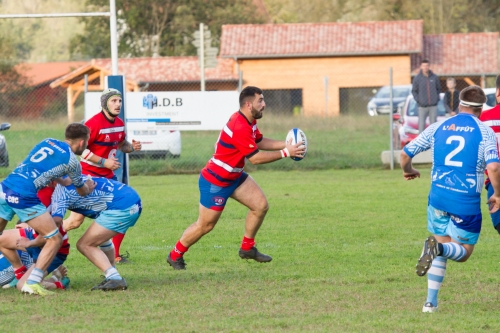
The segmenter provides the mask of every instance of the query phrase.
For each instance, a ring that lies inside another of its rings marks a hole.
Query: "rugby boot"
[[[128,287],[126,282],[123,278],[119,280],[111,279],[106,279],[99,284],[95,286],[91,289],[91,291],[98,290],[106,291],[117,290],[126,290]]]
[[[262,253],[260,253],[256,247],[252,247],[250,250],[246,251],[240,248],[239,251],[239,255],[241,259],[252,259],[258,262],[264,263],[266,262],[270,262],[272,259],[272,257]]]
[[[18,279],[14,277],[14,279],[7,284],[1,287],[4,289],[13,288],[14,286],[14,289],[19,281]]]
[[[40,284],[38,283],[34,284],[30,284],[30,285],[25,282],[21,290],[21,292],[29,294],[31,294],[43,296],[50,296],[55,295],[55,293],[46,289]]]
[[[438,243],[434,236],[430,236],[425,240],[421,256],[418,261],[416,268],[416,274],[419,276],[424,276],[430,268],[434,259],[438,256]]]
[[[422,312],[425,313],[433,313],[438,311],[438,307],[436,306],[435,308],[431,302],[427,302],[423,307]]]
[[[169,255],[167,257],[167,262],[168,262],[170,266],[172,266],[174,270],[185,270],[186,268],[186,264],[183,258],[183,257],[176,258],[178,259],[174,261],[171,257],[170,252]]]

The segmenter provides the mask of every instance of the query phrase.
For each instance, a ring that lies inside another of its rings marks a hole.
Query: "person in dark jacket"
[[[447,113],[451,115],[452,116],[457,114],[458,112],[459,100],[459,93],[460,93],[456,88],[456,79],[449,77],[446,82],[448,90],[445,92],[444,99],[444,105]]]
[[[437,118],[437,105],[440,99],[440,92],[441,90],[439,77],[430,70],[430,64],[428,60],[423,60],[421,64],[420,71],[415,77],[413,81],[412,94],[418,105],[419,125],[419,131],[422,132],[425,128],[427,116],[429,119],[429,123],[431,124],[436,122]]]

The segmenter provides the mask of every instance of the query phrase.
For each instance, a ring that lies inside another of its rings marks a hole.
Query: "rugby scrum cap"
[[[106,89],[102,92],[100,100],[102,109],[108,112],[109,113],[110,112],[107,106],[107,104],[110,98],[114,96],[118,96],[122,99],[122,95],[120,91],[116,89],[111,88],[107,88],[109,89]]]

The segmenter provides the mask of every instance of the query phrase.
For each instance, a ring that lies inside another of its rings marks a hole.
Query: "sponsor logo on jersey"
[[[454,124],[450,124],[452,125],[443,125],[443,130],[453,131],[462,132],[471,132],[476,128],[469,126],[457,126]]]
[[[58,150],[63,153],[66,153],[62,148],[56,145],[56,144],[49,140],[46,140],[47,143]]]
[[[253,144],[249,144],[250,149],[251,148],[254,148],[254,145]]]
[[[220,206],[224,204],[225,200],[223,197],[222,197],[217,196],[213,198],[213,200],[215,204],[215,205]]]
[[[110,139],[109,135],[106,134],[105,139],[105,141],[110,141]]]

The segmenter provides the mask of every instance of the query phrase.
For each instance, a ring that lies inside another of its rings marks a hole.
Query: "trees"
[[[200,22],[204,23],[211,29],[215,47],[219,42],[222,24],[241,23],[261,23],[265,20],[258,15],[251,0],[117,0],[118,40],[119,38],[118,52],[121,57],[189,55],[196,55],[196,50],[191,44],[193,32],[197,29]],[[84,33],[78,35],[71,40],[70,51],[73,56],[81,58],[110,57],[109,19],[105,18],[82,18],[85,25]],[[87,10],[98,11],[106,11],[109,0],[86,0]]]

